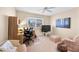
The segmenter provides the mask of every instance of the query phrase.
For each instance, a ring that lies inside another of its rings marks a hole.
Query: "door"
[[[8,19],[8,39],[15,40],[17,40],[18,26],[17,23],[17,17],[9,16]]]

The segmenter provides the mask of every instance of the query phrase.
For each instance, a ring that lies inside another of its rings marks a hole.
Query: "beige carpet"
[[[37,37],[39,38],[35,39],[34,43],[30,46],[27,47],[29,53],[30,52],[57,52],[57,48],[55,43],[48,39],[50,38],[46,37]]]

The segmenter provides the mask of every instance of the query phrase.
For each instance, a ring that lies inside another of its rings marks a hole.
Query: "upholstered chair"
[[[79,52],[79,36],[75,36],[72,40],[67,38],[65,38],[63,42],[67,45],[67,47],[68,51],[77,52]]]

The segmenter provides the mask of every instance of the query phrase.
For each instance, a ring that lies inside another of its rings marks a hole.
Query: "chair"
[[[75,36],[73,39],[73,40],[66,38],[65,38],[63,42],[67,45],[67,47],[68,51],[77,52],[79,52],[79,36]]]
[[[25,44],[21,44],[20,45],[19,40],[10,40],[10,41],[13,45],[13,46],[17,47],[16,51],[19,52],[27,52],[27,48]]]

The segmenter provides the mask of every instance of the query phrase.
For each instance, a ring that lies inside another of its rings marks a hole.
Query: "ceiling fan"
[[[48,12],[51,13],[52,11],[52,9],[56,8],[54,7],[44,7],[42,11],[44,14],[44,12]]]

